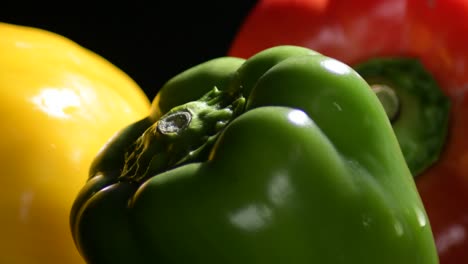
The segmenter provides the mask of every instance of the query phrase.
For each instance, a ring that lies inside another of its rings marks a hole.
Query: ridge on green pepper
[[[364,79],[348,65],[305,48],[293,46],[278,46],[263,51],[246,60],[229,57],[213,59],[185,71],[168,81],[156,96],[150,116],[126,127],[108,143],[96,158],[90,171],[90,178],[76,198],[70,217],[71,229],[77,248],[88,263],[357,263],[389,263],[434,264],[438,261],[429,221],[385,110],[376,95]]]

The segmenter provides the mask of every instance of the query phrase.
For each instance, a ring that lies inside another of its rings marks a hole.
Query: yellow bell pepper
[[[86,180],[91,161],[110,137],[121,128],[148,115],[150,102],[138,85],[126,74],[104,58],[63,36],[37,28],[4,23],[0,23],[0,118],[2,126],[0,132],[0,161],[2,189],[0,196],[0,263],[74,264],[84,262],[75,247],[69,229],[69,213],[74,197]]]

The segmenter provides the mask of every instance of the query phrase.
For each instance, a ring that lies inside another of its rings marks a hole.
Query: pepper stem
[[[147,177],[189,162],[207,159],[211,147],[223,128],[242,111],[246,100],[240,95],[233,95],[227,92],[219,91],[216,87],[198,100],[175,107],[164,115],[144,132],[135,142],[132,148],[125,154],[125,164],[119,179],[123,180],[140,182]]]
[[[192,115],[187,111],[180,111],[169,115],[165,116],[158,121],[157,128],[160,133],[166,135],[166,134],[177,133],[185,128],[190,124],[192,117]]]
[[[407,164],[414,177],[422,173],[438,160],[444,146],[448,129],[450,106],[450,100],[440,89],[436,81],[432,76],[417,59],[407,58],[377,58],[369,60],[354,67],[357,72],[368,82],[381,102],[391,122]]]
[[[384,108],[387,114],[387,115],[391,122],[395,121],[398,115],[400,106],[399,99],[397,95],[393,89],[388,86],[384,84],[374,84],[370,86],[374,92],[377,96]]]

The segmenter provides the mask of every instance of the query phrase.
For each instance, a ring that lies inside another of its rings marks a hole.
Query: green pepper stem
[[[174,133],[178,133],[189,125],[191,121],[192,117],[192,115],[187,111],[180,111],[169,115],[165,116],[158,121],[157,128],[159,132],[160,133],[165,135],[168,134]]]
[[[135,142],[132,148],[125,154],[125,164],[119,179],[123,180],[140,182],[147,177],[189,162],[206,159],[211,145],[225,126],[242,111],[246,100],[240,95],[233,95],[226,92],[219,91],[216,87],[198,100],[175,107],[163,116],[145,131]]]

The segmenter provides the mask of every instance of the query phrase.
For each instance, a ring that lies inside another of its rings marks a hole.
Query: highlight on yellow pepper
[[[150,102],[138,84],[121,70],[106,59],[66,37],[43,29],[0,22],[0,119],[2,124],[0,132],[0,160],[2,188],[0,195],[0,263],[71,264],[84,263],[74,245],[69,229],[69,213],[74,197],[86,180],[91,161],[111,136],[123,127],[148,115]]]

